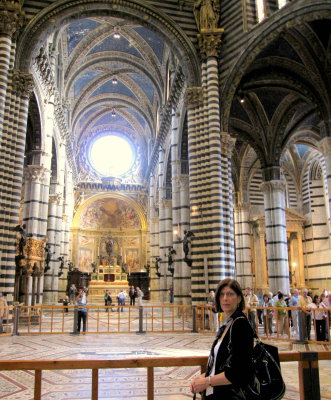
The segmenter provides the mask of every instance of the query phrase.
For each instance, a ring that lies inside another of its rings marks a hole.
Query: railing
[[[199,357],[161,358],[132,359],[120,360],[56,360],[52,361],[40,360],[27,361],[16,360],[0,361],[0,370],[35,370],[34,391],[34,400],[40,400],[42,389],[42,370],[58,370],[87,369],[92,370],[92,377],[91,400],[98,400],[99,369],[138,368],[147,368],[147,400],[154,400],[154,368],[163,367],[175,367],[200,366],[202,372],[204,371],[207,360],[206,356]],[[284,352],[280,353],[280,362],[298,362],[300,400],[315,400],[320,399],[319,370],[318,360],[331,360],[331,351],[326,352]]]
[[[254,311],[254,320],[252,323],[261,338],[270,338],[278,340],[290,340],[294,341],[299,340],[304,340],[298,332],[304,330],[300,317],[304,311],[308,310],[311,311],[311,328],[313,328],[314,336],[315,340],[309,340],[309,342],[324,342],[331,343],[330,338],[330,316],[331,308],[310,308],[288,307],[250,307],[245,309],[246,316],[248,316],[249,311]],[[209,332],[216,329],[214,328],[215,322],[215,313],[213,313],[211,306],[196,306],[196,329],[200,332]],[[325,313],[325,321],[324,319],[326,335],[324,340],[317,341],[317,336],[316,315],[321,312]],[[269,326],[266,320],[265,333],[264,330],[264,323],[259,324],[258,315],[258,310],[261,310],[262,315],[264,311],[272,311],[272,316],[273,332],[269,332]],[[288,326],[285,327],[286,332],[282,336],[279,331],[281,323],[280,317],[278,313],[278,310],[286,312]],[[288,317],[291,312],[296,313],[298,320],[295,334],[291,329],[290,320]]]
[[[88,305],[87,334],[114,333],[159,332],[189,332],[212,333],[216,331],[218,323],[218,314],[213,313],[211,306],[169,305],[121,306],[108,306]],[[11,306],[5,308],[3,328],[4,334],[54,334],[60,334],[77,333],[77,306],[65,306],[38,305],[34,306]],[[263,326],[259,325],[257,311],[253,315],[255,327],[260,337],[281,340],[290,340],[294,341],[300,339],[298,333],[294,334],[288,324],[286,328],[286,335],[282,336],[279,331],[279,319],[278,310],[301,314],[299,308],[295,307],[280,308],[274,307],[258,307],[245,310],[246,314],[251,310],[272,311],[273,332],[269,332],[269,324],[266,325],[266,333]],[[323,310],[326,316],[325,325],[327,343],[330,343],[330,316],[331,308],[327,309],[310,309],[313,317]],[[312,318],[311,329],[314,333],[315,343],[317,338],[316,318]],[[9,323],[10,317],[14,322]]]
[[[135,306],[92,306],[87,306],[87,328],[86,333],[126,333],[147,332],[192,332],[192,307],[183,305],[175,306],[158,306],[148,305],[143,307]],[[8,317],[10,314],[13,321],[13,326],[12,330],[14,334],[61,334],[76,333],[77,329],[77,322],[75,319],[78,310],[77,306],[62,306],[38,305],[36,306],[13,306],[7,307],[6,312],[7,318],[4,330],[9,331]]]

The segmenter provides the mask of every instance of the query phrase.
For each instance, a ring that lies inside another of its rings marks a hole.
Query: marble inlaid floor
[[[21,360],[40,359],[118,359],[162,356],[166,357],[177,356],[208,355],[213,336],[209,334],[176,333],[136,334],[128,334],[70,335],[10,336],[0,338],[0,358]],[[99,399],[120,399],[143,400],[147,399],[146,381],[146,369],[120,369],[116,370],[99,370]],[[65,371],[44,371],[42,386],[43,399],[55,399],[80,400],[91,399],[91,370],[67,370]],[[182,368],[155,368],[155,400],[183,400],[192,398],[189,389],[189,383],[193,376],[199,373],[198,367],[188,367]],[[28,400],[33,399],[34,372],[30,371],[0,371],[0,399],[11,400]],[[284,398],[288,400],[299,399],[297,363],[282,363],[282,370],[287,386],[287,391]],[[321,361],[320,366],[320,373],[322,400],[331,399],[331,361]],[[305,346],[283,342],[279,344],[280,351],[315,350],[325,350],[331,347],[315,345]]]

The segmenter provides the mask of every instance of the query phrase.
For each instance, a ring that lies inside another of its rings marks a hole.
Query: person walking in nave
[[[123,306],[125,306],[125,302],[126,294],[124,290],[120,290],[122,291],[118,294],[117,299],[118,297],[118,304],[120,307],[119,306],[118,311],[120,310],[122,313],[124,310]]]
[[[278,307],[277,312],[277,331],[278,335],[282,335],[284,334],[289,336],[289,325],[287,311],[280,308],[284,308],[288,307],[284,299],[284,295],[281,293],[278,294],[278,299],[275,304],[275,307]]]
[[[129,290],[130,304],[130,306],[135,306],[135,300],[137,296],[137,291],[135,287],[133,286],[131,286]]]
[[[257,297],[259,301],[259,307],[262,307],[263,299],[263,293],[262,289],[258,289],[257,292]],[[263,315],[262,309],[258,309],[257,312],[259,324],[263,325],[262,317],[262,313]]]
[[[271,335],[272,333],[273,314],[273,310],[271,309],[262,309],[263,320],[264,328],[264,333],[267,335]],[[264,294],[263,297],[262,307],[273,307],[273,303],[270,299],[268,294]]]
[[[72,284],[71,285],[69,289],[69,296],[70,304],[74,304],[75,298],[77,293],[77,289],[74,283]]]
[[[299,303],[298,305],[300,308],[299,318],[301,318],[299,325],[299,329],[302,329],[303,337],[305,339],[306,339],[310,340],[311,326],[311,309],[310,311],[309,306],[312,302],[311,296],[308,296],[308,290],[306,289],[302,289],[302,294],[299,298]]]
[[[322,308],[329,309],[327,308],[331,309],[331,295],[324,291],[323,292],[321,295],[320,304]],[[324,316],[325,324],[325,341],[328,341],[329,337],[329,326],[331,314],[330,316],[331,311],[325,311],[325,318]]]
[[[245,305],[248,309],[248,319],[255,333],[256,329],[256,309],[252,309],[252,307],[256,307],[259,305],[259,301],[256,295],[252,293],[252,288],[248,287],[245,290]]]
[[[212,329],[215,331],[219,330],[218,329],[218,313],[215,306],[216,305],[215,300],[215,294],[214,290],[211,290],[209,293],[208,300],[207,304],[211,306],[212,306],[211,312],[212,320]]]
[[[79,289],[79,291],[76,297],[76,302],[78,306],[78,323],[77,332],[80,333],[81,327],[81,321],[83,321],[83,330],[84,334],[86,332],[87,320],[87,309],[86,307],[87,303],[87,299],[85,291],[83,289]]]
[[[316,295],[313,298],[311,305],[310,303],[310,307],[312,310],[312,318],[314,322],[315,334],[315,340],[320,341],[324,341],[325,339],[325,311],[322,310],[323,308],[320,303],[320,296]]]
[[[297,335],[299,331],[298,324],[298,311],[292,309],[291,312],[292,323],[293,331],[294,334]],[[290,299],[288,304],[290,308],[291,307],[298,307],[299,303],[299,291],[298,289],[294,289],[293,292],[293,294]]]
[[[138,302],[138,306],[143,306],[143,305],[142,301],[144,294],[140,288],[139,287],[135,288],[137,289]]]

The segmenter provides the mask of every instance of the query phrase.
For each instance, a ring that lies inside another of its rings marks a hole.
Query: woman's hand
[[[202,392],[209,386],[209,382],[208,378],[205,377],[205,374],[203,374],[197,377],[192,380],[190,385],[190,389],[192,393]]]

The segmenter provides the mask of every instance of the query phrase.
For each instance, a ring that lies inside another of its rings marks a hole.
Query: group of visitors
[[[3,333],[4,329],[3,328],[3,320],[8,317],[7,301],[5,295],[4,297],[2,292],[0,292],[0,333]]]
[[[128,296],[130,300],[130,306],[135,306],[136,297],[138,300],[138,306],[142,306],[143,305],[142,301],[144,294],[140,288],[139,287],[131,286],[127,295],[126,290],[123,289],[118,293],[117,298],[118,306],[118,311],[124,312],[124,307],[126,304],[126,300]],[[107,312],[110,309],[106,306],[115,306],[112,301],[111,294],[109,290],[106,290],[105,295],[104,293],[104,298],[106,309]]]
[[[260,297],[253,294],[251,288],[245,288],[245,301],[246,307],[258,307],[258,322],[256,318],[256,309],[249,308],[247,312],[248,319],[254,329],[256,328],[257,322],[264,326],[264,333],[268,335],[276,332],[280,336],[290,337],[290,329],[295,337],[305,340],[311,340],[312,322],[315,330],[315,340],[320,341],[328,340],[328,325],[330,318],[328,320],[328,311],[324,310],[331,307],[331,295],[324,294],[312,296],[307,289],[301,289],[301,295],[296,287],[292,292],[285,296],[280,290],[274,295],[270,292],[262,295],[262,300]],[[275,320],[275,328],[272,327]],[[290,308],[295,306],[297,309]]]
[[[247,318],[255,333],[258,325],[263,325],[265,335],[270,335],[276,332],[278,337],[282,337],[286,338],[295,337],[301,340],[311,340],[311,331],[315,332],[314,339],[318,341],[327,341],[329,336],[330,325],[330,312],[325,309],[331,308],[331,293],[329,296],[326,291],[319,295],[312,296],[307,289],[302,289],[301,292],[296,288],[290,293],[286,295],[279,291],[274,295],[272,292],[264,293],[260,290],[254,295],[252,288],[248,287],[244,290],[243,297],[245,304]],[[215,292],[211,290],[207,299],[207,305],[212,306],[209,318],[211,318],[210,325],[210,329],[217,331],[220,323],[222,323],[223,315],[216,312],[216,305]],[[206,324],[209,325],[209,319]]]

